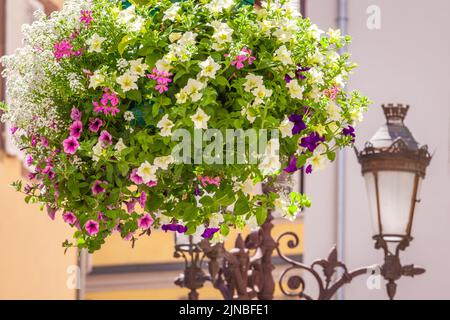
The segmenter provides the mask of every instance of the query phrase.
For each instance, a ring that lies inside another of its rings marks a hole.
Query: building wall
[[[447,273],[450,268],[450,255],[447,249],[449,242],[448,229],[450,225],[449,204],[449,163],[450,53],[450,43],[448,39],[450,2],[446,0],[425,1],[415,0],[349,0],[349,34],[354,38],[350,49],[352,59],[360,65],[351,79],[350,89],[358,89],[375,101],[357,129],[358,137],[356,144],[360,150],[385,120],[380,105],[385,102],[402,102],[412,105],[405,122],[420,143],[429,145],[433,158],[422,188],[421,202],[417,207],[413,229],[414,242],[401,256],[404,264],[415,263],[427,268],[426,274],[413,278],[400,279],[397,297],[401,299],[450,299],[450,278]],[[382,262],[382,253],[373,249],[372,235],[365,186],[354,152],[347,150],[346,191],[345,260],[350,268]],[[329,236],[336,234],[336,203],[332,201],[336,191],[335,167],[331,167],[325,172],[307,179],[308,192],[315,201],[312,209],[305,214],[305,257],[307,261],[326,256],[328,249],[337,241]],[[323,29],[336,26],[337,0],[309,0],[308,5],[308,16]],[[367,278],[363,277],[347,287],[345,297],[349,299],[381,299],[386,297],[384,286],[379,290],[368,290],[366,284]],[[366,11],[371,4],[381,8],[381,30],[369,30],[365,24],[369,16]]]
[[[0,241],[2,245],[0,251],[0,299],[72,299],[76,298],[76,292],[68,288],[66,283],[69,279],[68,268],[77,264],[77,254],[75,250],[70,250],[66,255],[61,245],[63,241],[71,236],[71,230],[59,219],[52,223],[45,212],[41,212],[37,205],[30,206],[25,204],[23,195],[19,194],[10,186],[11,182],[21,178],[23,171],[21,161],[17,159],[0,152]],[[11,54],[21,43],[21,24],[29,22],[31,12],[28,0],[7,0],[7,35],[6,46],[7,54]]]

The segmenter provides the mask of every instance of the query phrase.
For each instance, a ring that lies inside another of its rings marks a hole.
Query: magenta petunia
[[[103,187],[102,188],[102,184],[106,184],[107,183],[102,181],[97,180],[94,184],[91,189],[93,194],[96,195],[101,194],[99,193],[103,193],[107,190]]]
[[[135,199],[131,199],[130,201],[125,203],[127,208],[127,212],[130,214],[134,212],[135,211],[135,207],[137,202]]]
[[[27,155],[26,158],[26,162],[27,166],[31,166],[33,165],[33,161],[34,161],[32,156],[31,155]]]
[[[71,119],[74,121],[81,121],[81,118],[82,114],[80,110],[74,107],[73,109],[72,107],[71,114]]]
[[[143,193],[142,191],[138,200],[139,203],[142,208],[146,208],[145,207],[147,200],[147,195],[143,190]]]
[[[90,236],[95,236],[99,231],[99,224],[98,222],[93,220],[88,220],[85,225],[85,229]]]
[[[79,147],[79,143],[77,139],[73,137],[70,137],[63,141],[64,152],[67,154],[75,154],[77,150]]]
[[[47,146],[48,148],[49,143],[46,137],[42,136],[40,137],[41,145],[46,148]]]
[[[112,143],[112,137],[110,133],[108,131],[104,130],[100,133],[100,137],[99,140],[104,146],[113,144]]]
[[[91,120],[90,119],[89,130],[92,132],[97,133],[103,125],[104,124],[102,120],[98,118],[95,119]]]
[[[56,213],[58,209],[50,206],[51,205],[46,205],[47,212],[49,217],[50,217],[51,220],[55,220]]]
[[[137,169],[133,169],[130,175],[130,180],[137,185],[143,184],[144,182],[143,180],[137,173],[138,170]]]
[[[71,225],[74,225],[77,221],[77,219],[74,213],[69,211],[64,213],[63,213],[62,217],[64,221],[65,222]]]
[[[150,228],[154,221],[152,217],[147,213],[147,214],[138,219],[138,227],[143,229],[146,230]]]
[[[155,181],[149,181],[147,184],[147,186],[151,188],[157,186],[158,183]]]
[[[83,130],[83,125],[81,121],[74,121],[72,125],[70,127],[70,136],[75,138],[78,139],[79,139]]]

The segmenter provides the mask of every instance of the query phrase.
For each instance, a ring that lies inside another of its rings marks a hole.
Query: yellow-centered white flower
[[[148,183],[151,181],[156,181],[157,179],[156,175],[157,169],[157,167],[152,165],[147,161],[143,162],[137,171],[137,175],[143,179],[144,183]]]
[[[180,9],[180,4],[178,3],[173,4],[170,8],[166,10],[164,16],[162,20],[164,21],[169,20],[173,22],[176,20],[178,13]]]
[[[172,128],[174,127],[174,123],[169,119],[167,113],[157,124],[157,126],[160,130],[160,135],[164,137],[167,137],[172,135]]]
[[[194,79],[189,79],[187,84],[183,90],[189,95],[192,101],[192,102],[196,102],[200,100],[202,97],[202,91],[205,87],[204,83],[198,80]]]
[[[158,168],[163,170],[167,170],[169,166],[170,165],[174,163],[174,158],[170,155],[168,156],[164,156],[155,158],[154,161],[154,165]]]
[[[262,86],[263,86],[263,78],[262,76],[258,76],[252,73],[250,73],[245,77],[246,81],[244,84],[244,89],[246,92],[250,92],[255,88]]]
[[[291,51],[287,49],[285,45],[283,45],[276,50],[274,60],[279,61],[284,65],[292,65],[293,63],[293,61],[291,57],[292,53]]]
[[[129,63],[130,65],[130,73],[137,76],[141,77],[145,76],[145,74],[148,69],[148,65],[144,63],[143,62],[143,58],[141,58],[139,59],[130,61]]]
[[[105,82],[105,76],[101,74],[99,70],[98,70],[94,72],[94,73],[90,78],[89,88],[97,89],[97,88]]]
[[[294,79],[287,83],[286,86],[292,99],[302,99],[303,97],[304,88],[300,86],[297,79]]]
[[[102,51],[101,47],[106,38],[99,36],[96,32],[91,38],[86,41],[86,44],[89,45],[88,52],[96,52],[100,53]]]
[[[292,134],[292,130],[294,126],[294,123],[290,121],[288,117],[286,115],[284,119],[280,124],[279,129],[281,133],[282,138],[290,137],[294,136]]]
[[[220,69],[220,64],[216,63],[212,57],[208,57],[205,61],[200,62],[199,64],[202,69],[199,74],[199,77],[212,78],[213,80],[216,76],[217,71]]]
[[[127,148],[127,147],[124,143],[122,138],[120,138],[116,144],[114,148],[117,152],[121,153],[123,150]]]
[[[207,125],[210,118],[201,108],[198,108],[196,114],[190,117],[194,124],[195,129],[204,129],[204,130],[208,129],[208,125]]]
[[[124,93],[125,92],[132,90],[138,90],[138,86],[136,82],[138,81],[138,77],[129,72],[126,72],[126,73],[116,79],[116,81],[121,87]]]

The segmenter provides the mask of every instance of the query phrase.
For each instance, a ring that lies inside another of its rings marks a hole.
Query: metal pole
[[[341,150],[338,154],[337,161],[337,228],[336,233],[337,237],[336,242],[339,249],[338,252],[338,261],[345,261],[345,220],[346,202],[345,204],[346,194],[345,186],[346,178],[346,154],[345,150]],[[348,32],[348,0],[338,0],[338,10],[337,23],[338,27],[341,31],[342,35],[346,35]],[[345,297],[345,292],[343,287],[337,293],[337,299],[342,301]],[[340,51],[341,54],[347,50],[343,48]],[[342,272],[337,275],[341,276]]]

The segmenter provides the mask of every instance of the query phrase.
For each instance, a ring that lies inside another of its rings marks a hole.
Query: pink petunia
[[[75,154],[77,150],[79,147],[79,143],[77,139],[73,137],[70,137],[63,141],[64,152],[67,154]]]
[[[46,137],[42,136],[40,138],[41,145],[46,148],[48,147],[49,143]]]
[[[98,132],[103,125],[104,124],[102,120],[98,118],[95,119],[90,121],[89,128],[90,131],[96,133]]]
[[[135,211],[135,207],[137,202],[135,199],[132,199],[128,202],[126,202],[127,212],[130,214],[134,212]]]
[[[81,121],[75,121],[70,127],[70,136],[75,138],[78,139],[79,139],[83,130],[83,125]]]
[[[88,220],[85,225],[85,229],[90,236],[95,236],[99,231],[99,224],[98,222],[93,220]]]
[[[139,203],[142,208],[146,208],[145,207],[147,200],[147,195],[143,190],[143,193],[142,191],[138,200]]]
[[[147,184],[147,186],[151,188],[157,186],[158,183],[155,181],[149,181]]]
[[[65,222],[71,225],[74,225],[77,221],[77,219],[74,213],[69,211],[64,213],[63,213],[62,217],[64,221]]]
[[[81,118],[82,114],[80,110],[74,107],[73,107],[71,111],[71,119],[74,121],[81,121]]]
[[[146,230],[150,228],[154,221],[152,217],[147,213],[147,214],[138,219],[138,227],[143,229]]]
[[[97,195],[105,192],[106,190],[103,186],[102,188],[102,184],[106,184],[107,183],[102,181],[96,180],[98,181],[95,181],[93,186],[92,186],[91,190],[94,195]]]
[[[104,146],[113,144],[112,143],[112,137],[110,133],[108,131],[104,130],[100,133],[99,141],[104,145]]]
[[[144,182],[143,180],[137,173],[138,170],[137,169],[133,169],[130,175],[130,180],[137,185],[143,184]]]
[[[26,158],[26,162],[27,166],[31,166],[33,165],[33,161],[34,161],[32,156],[31,155],[27,155]]]
[[[55,220],[56,213],[58,209],[49,205],[46,205],[47,213],[51,220]]]

